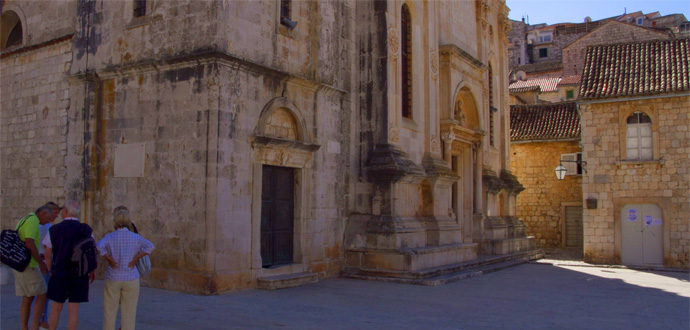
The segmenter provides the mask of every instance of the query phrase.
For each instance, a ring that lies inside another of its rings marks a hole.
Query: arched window
[[[649,160],[653,159],[651,118],[649,116],[642,112],[637,111],[628,117],[626,121],[627,125],[626,130],[626,154],[628,160]]]
[[[0,45],[2,49],[23,44],[23,30],[21,22],[17,14],[13,11],[7,11],[2,13],[1,18],[2,24],[1,22],[2,32],[1,41]]]
[[[411,16],[408,8],[406,4],[402,5],[401,22],[401,43],[402,73],[401,77],[402,85],[402,89],[401,93],[402,99],[402,115],[406,118],[412,118],[412,45]]]
[[[494,107],[493,84],[493,74],[492,67],[493,66],[489,65],[488,72],[489,77],[488,78],[489,100],[489,131],[490,145],[494,147],[494,113],[497,109]]]

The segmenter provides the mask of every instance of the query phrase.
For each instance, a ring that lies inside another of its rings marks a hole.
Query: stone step
[[[507,255],[496,256],[492,255],[483,255],[474,260],[455,264],[433,267],[415,271],[399,271],[375,269],[366,269],[345,267],[341,273],[341,277],[369,280],[428,285],[438,285],[454,281],[453,278],[461,279],[477,272],[481,275],[491,269],[499,270],[504,268],[498,267],[494,267],[494,265],[512,265],[512,261],[519,264],[542,258],[544,254],[542,250],[533,250]],[[438,282],[440,284],[425,284]]]
[[[530,236],[531,237],[502,238],[504,239],[488,239],[484,240],[482,249],[484,254],[498,255],[502,255],[534,250],[536,247],[536,242],[535,238]]]
[[[458,263],[471,260],[475,260],[477,256],[478,244],[474,243],[463,244],[463,243],[441,245],[401,249],[397,250],[383,249],[348,249],[346,252],[346,263],[345,267],[361,269],[389,270],[395,272],[412,272],[423,269]]]
[[[258,278],[258,289],[265,290],[275,290],[294,287],[310,284],[317,283],[318,281],[318,276],[315,274],[303,272],[303,273],[292,274],[271,276]]]

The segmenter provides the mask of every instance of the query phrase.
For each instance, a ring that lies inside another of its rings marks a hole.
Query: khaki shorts
[[[24,272],[20,272],[13,270],[15,281],[15,291],[17,296],[23,296],[32,297],[47,293],[47,286],[38,267],[28,267]]]

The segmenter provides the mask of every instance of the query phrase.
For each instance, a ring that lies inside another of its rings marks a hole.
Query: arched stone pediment
[[[479,119],[476,102],[470,90],[466,87],[462,87],[457,93],[453,105],[453,117],[458,123],[462,127],[474,130],[479,130]]]
[[[307,143],[311,142],[304,119],[300,112],[294,104],[284,97],[279,97],[269,101],[262,111],[258,124],[255,130],[255,135],[265,137],[296,141]]]

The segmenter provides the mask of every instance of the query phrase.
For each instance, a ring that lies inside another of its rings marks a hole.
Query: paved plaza
[[[633,271],[629,269],[551,265],[532,263],[437,287],[432,287],[341,279],[328,279],[312,285],[275,291],[250,290],[215,296],[201,296],[148,288],[141,289],[136,329],[180,329],[191,330],[214,329],[261,329],[272,328],[295,329],[677,329],[686,330],[690,328],[690,285],[688,272]],[[80,329],[101,329],[103,281],[97,280],[92,287],[91,302],[81,306]],[[14,284],[2,285],[1,308],[1,330],[18,329],[19,297],[14,296]],[[59,329],[66,329],[66,311],[64,309]]]

